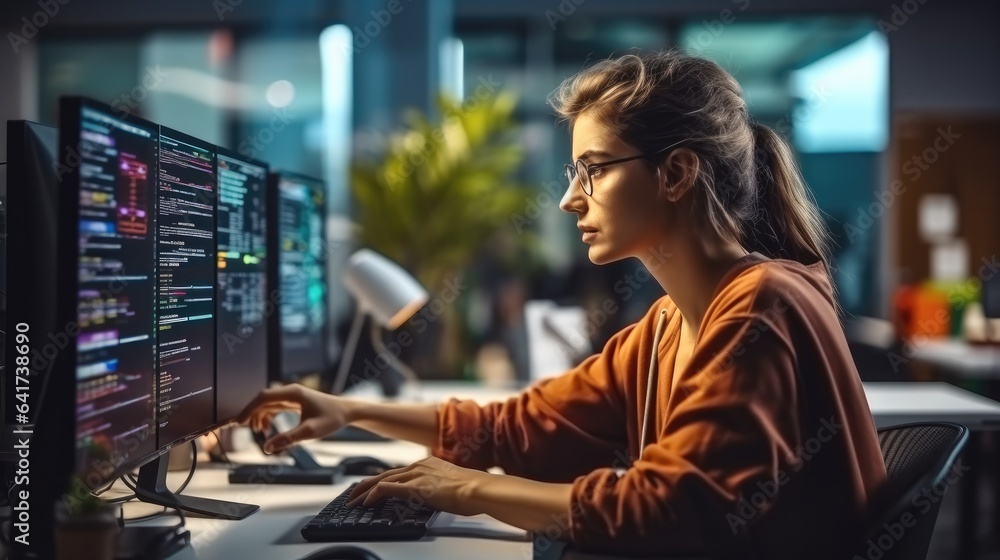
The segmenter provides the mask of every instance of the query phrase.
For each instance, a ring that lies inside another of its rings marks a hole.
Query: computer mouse
[[[361,547],[350,545],[333,545],[318,550],[300,560],[382,560],[379,556],[367,549]]]
[[[343,469],[344,475],[353,476],[372,476],[380,474],[395,467],[379,459],[368,456],[350,456],[342,459],[340,465]]]

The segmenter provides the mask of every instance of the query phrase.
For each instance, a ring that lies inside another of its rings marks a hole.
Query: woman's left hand
[[[475,515],[483,513],[472,498],[472,494],[477,485],[488,483],[491,474],[482,471],[460,467],[436,457],[427,457],[408,466],[387,471],[381,474],[364,480],[353,491],[348,502],[348,507],[355,507],[359,505],[372,506],[390,497],[405,499],[414,507],[425,507],[435,510],[448,512],[460,515]]]

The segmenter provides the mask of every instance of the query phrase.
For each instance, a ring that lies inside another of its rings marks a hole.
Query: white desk
[[[1000,429],[1000,403],[944,382],[873,382],[864,384],[866,395],[877,427],[881,427],[921,421],[938,421],[959,423],[967,426],[971,430]]]
[[[242,521],[189,518],[187,524],[192,536],[192,546],[173,558],[261,560],[297,559],[328,544],[305,542],[297,532],[302,526],[356,477],[335,486],[261,485],[228,485],[226,470],[200,467],[185,494],[260,504],[261,510]],[[945,383],[865,383],[865,389],[877,426],[882,426],[919,421],[948,421],[962,423],[975,430],[1000,428],[1000,404]],[[437,536],[413,542],[379,542],[359,543],[387,560],[456,559],[484,558],[529,560],[532,556],[531,542],[496,538]],[[309,445],[320,462],[335,464],[342,455],[371,455],[393,463],[409,463],[427,455],[426,447],[402,442],[382,443],[318,442]],[[421,390],[424,402],[437,402],[449,396],[469,398],[482,402],[505,398],[515,391],[510,388],[492,388],[460,383],[425,383]],[[128,516],[139,516],[158,510],[145,504],[129,505]],[[233,459],[259,463],[263,456],[254,450],[232,455]],[[515,531],[510,527],[480,515],[482,526]],[[186,473],[170,473],[170,486],[175,488]],[[361,398],[378,398],[373,391],[363,390],[356,394]],[[145,523],[165,526],[174,520],[163,519]]]

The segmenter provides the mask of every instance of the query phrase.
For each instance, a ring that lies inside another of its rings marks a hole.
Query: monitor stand
[[[164,454],[144,465],[140,469],[135,494],[140,501],[170,507],[179,508],[188,512],[208,517],[235,520],[240,520],[259,510],[260,506],[256,505],[183,495],[174,493],[167,488],[166,481],[168,466],[168,456]]]
[[[339,483],[343,475],[343,466],[328,467],[320,465],[308,450],[298,445],[294,445],[283,452],[294,460],[294,464],[290,465],[278,463],[241,465],[233,468],[229,474],[229,483],[262,484],[312,484],[327,485]]]

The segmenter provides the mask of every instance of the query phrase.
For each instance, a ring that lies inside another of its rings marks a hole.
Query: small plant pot
[[[72,514],[61,504],[57,507],[56,518],[56,551],[58,560],[115,560],[116,542],[120,529],[115,516],[116,508],[107,504],[92,512]]]

